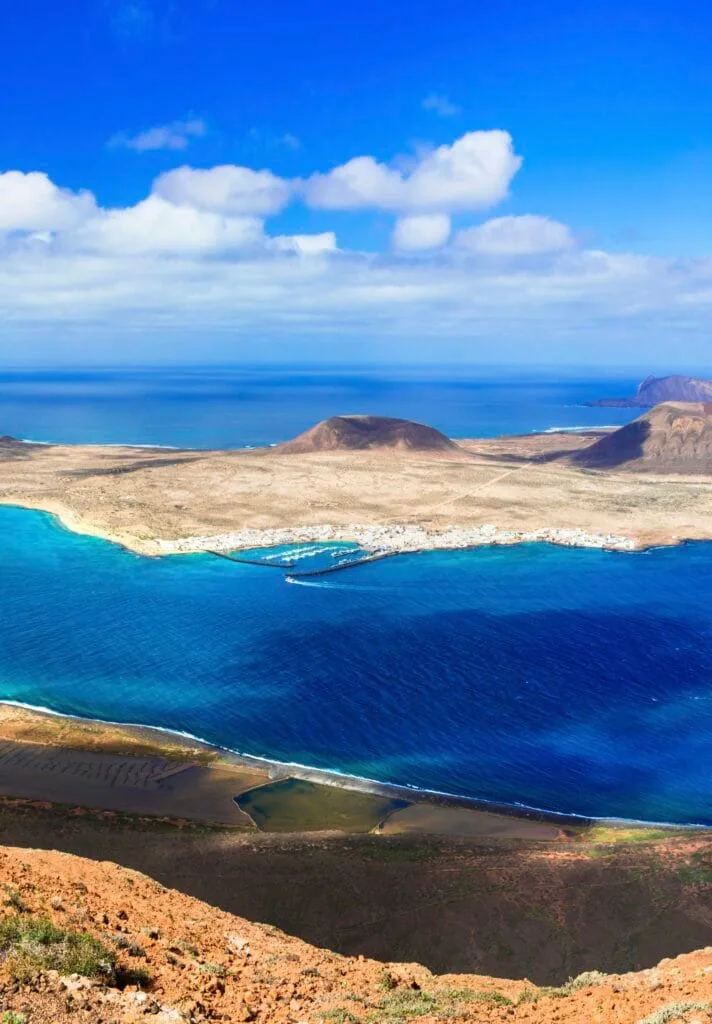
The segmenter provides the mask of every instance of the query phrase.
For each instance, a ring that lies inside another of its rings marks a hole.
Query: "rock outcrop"
[[[651,407],[664,402],[712,402],[712,380],[680,375],[657,377],[650,375],[638,387],[635,396],[622,398],[606,398],[585,403],[592,407],[633,408]]]
[[[377,449],[415,451],[458,451],[457,445],[437,429],[417,422],[398,418],[363,415],[343,415],[332,417],[319,423],[294,439],[278,446],[273,450],[284,453],[300,453],[334,451],[372,450]]]
[[[587,448],[575,453],[571,458],[574,464],[588,468],[633,470],[667,473],[712,474],[712,403],[694,403],[668,402],[657,406],[625,426],[605,436]]]

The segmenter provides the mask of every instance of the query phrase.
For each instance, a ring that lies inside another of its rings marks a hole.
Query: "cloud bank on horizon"
[[[11,170],[0,173],[0,302],[11,329],[0,338],[0,350],[12,357],[11,345],[64,332],[67,348],[75,337],[110,335],[115,346],[138,330],[144,338],[188,332],[203,339],[197,355],[209,350],[209,335],[232,338],[234,356],[244,355],[239,341],[273,337],[380,338],[387,352],[389,339],[417,339],[436,356],[450,340],[458,351],[477,359],[478,347],[539,336],[577,340],[584,354],[596,331],[605,331],[614,357],[619,337],[644,337],[652,325],[668,324],[700,344],[709,328],[712,305],[712,260],[663,258],[591,248],[580,242],[570,227],[540,212],[499,216],[495,208],[507,198],[523,161],[509,132],[501,130],[466,131],[452,142],[385,162],[360,154],[334,167],[299,178],[282,177],[271,170],[228,163],[205,168],[182,165],[157,174],[145,196],[133,205],[105,208],[90,190],[69,190],[43,172]],[[181,151],[207,130],[196,118],[113,138],[112,144],[137,151]],[[389,244],[380,251],[339,245],[339,224],[355,214],[389,220]],[[280,232],[269,223],[287,211],[307,225],[313,215],[336,218],[329,230]],[[443,118],[458,112],[446,97],[434,95],[427,106]]]

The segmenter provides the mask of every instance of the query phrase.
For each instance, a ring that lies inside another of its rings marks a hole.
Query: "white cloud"
[[[304,195],[310,206],[323,209],[348,209],[376,208],[397,211],[428,211],[439,212],[476,209],[492,205],[505,197],[511,180],[521,165],[521,158],[515,154],[511,136],[504,130],[469,132],[450,145],[444,145],[422,155],[407,173],[380,163],[370,156],[357,157],[325,174],[314,174],[304,185]]]
[[[421,157],[408,172],[371,162],[376,189],[392,188],[397,219],[393,237],[396,254],[369,254],[337,246],[335,232],[266,235],[262,218],[281,209],[298,187],[269,172],[231,166],[202,171],[184,167],[160,176],[149,195],[129,208],[99,209],[91,193],[60,190],[45,174],[0,174],[0,304],[6,329],[0,333],[0,354],[11,356],[28,338],[44,336],[51,347],[81,339],[89,355],[99,331],[112,336],[114,349],[138,336],[148,352],[174,332],[193,332],[196,338],[226,337],[236,341],[270,337],[322,337],[326,343],[345,335],[406,346],[412,338],[440,353],[455,342],[466,355],[470,347],[519,336],[527,345],[545,330],[547,340],[559,336],[565,345],[589,332],[598,359],[602,347],[636,329],[646,341],[651,330],[676,339],[693,334],[707,342],[712,328],[712,260],[670,260],[578,248],[567,226],[543,217],[501,217],[459,233],[448,246],[449,212],[423,205],[423,196],[447,194],[451,207],[495,194],[490,173],[486,189],[464,172],[458,143]],[[499,168],[518,165],[507,136],[499,142]],[[421,252],[418,259],[402,258],[407,252]],[[498,174],[499,190],[508,174]]]
[[[0,172],[0,232],[27,231],[53,231],[69,229],[96,213],[96,203],[93,195],[87,191],[74,192],[58,188],[44,173],[38,172],[25,173],[17,171]]]
[[[183,120],[177,120],[168,124],[151,128],[130,136],[123,132],[116,133],[109,141],[109,146],[116,147],[128,148],[140,153],[148,151],[167,150],[177,151],[186,149],[191,140],[206,134],[207,129],[204,121],[200,119]]]
[[[276,250],[295,252],[301,255],[316,255],[337,251],[336,236],[334,232],[324,232],[317,234],[303,234],[287,236],[277,236],[270,241],[272,245]]]
[[[400,218],[396,223],[392,237],[393,246],[397,249],[403,251],[416,251],[433,249],[444,245],[450,234],[451,224],[449,216],[445,214],[420,214]]]
[[[491,219],[481,225],[460,231],[455,238],[456,244],[472,251],[489,255],[504,256],[523,256],[560,251],[572,248],[576,242],[568,226],[550,218],[532,215],[520,215]]]
[[[461,108],[452,102],[446,95],[437,93],[430,93],[422,102],[423,109],[434,112],[439,116],[444,118],[455,116],[461,112]]]
[[[157,178],[153,186],[154,193],[176,204],[186,204],[199,209],[215,211],[233,215],[249,214],[266,216],[277,212],[285,206],[290,198],[292,187],[290,183],[266,170],[255,171],[249,168],[233,165],[222,165],[207,169],[198,169],[185,166],[164,173]]]
[[[70,239],[70,243],[81,249],[116,255],[133,254],[164,254],[179,255],[224,252],[258,244],[263,240],[262,222],[259,218],[243,216],[226,216],[212,211],[198,210],[186,205],[176,205],[155,194],[132,207],[104,211],[81,227]]]

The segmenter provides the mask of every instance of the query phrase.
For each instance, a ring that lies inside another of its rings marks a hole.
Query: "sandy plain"
[[[574,466],[568,456],[602,436],[598,431],[459,441],[456,452],[343,451],[288,454],[272,449],[245,451],[181,451],[93,446],[52,446],[0,441],[0,502],[53,512],[71,530],[107,538],[137,552],[151,555],[210,549],[226,550],[300,540],[352,539],[372,548],[465,547],[480,543],[541,539],[584,546],[636,547],[712,538],[712,477],[587,470]]]

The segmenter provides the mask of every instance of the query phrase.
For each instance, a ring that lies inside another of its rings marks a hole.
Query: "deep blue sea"
[[[69,534],[43,513],[0,507],[0,696],[81,716],[150,724],[186,731],[239,752],[433,790],[587,815],[712,824],[712,544],[698,544],[640,554],[619,554],[536,545],[396,557],[291,585],[279,570],[240,565],[206,555],[143,559],[97,539]],[[309,547],[300,568],[328,560],[331,551]]]
[[[578,814],[712,825],[712,543],[638,554],[617,554],[534,545],[398,557],[291,585],[279,570],[239,565],[207,555],[144,559],[97,539],[67,533],[45,514],[0,507],[0,697],[82,716],[148,724],[187,732],[243,753],[449,793]],[[48,441],[159,444],[202,447],[275,443],[334,413],[367,412],[419,418],[456,437],[626,422],[631,412],[582,408],[587,398],[630,393],[638,380],[464,373],[442,370],[355,371],[242,370],[7,372],[0,375],[0,433]],[[335,548],[300,547],[301,569],[330,561]]]
[[[289,439],[320,420],[336,414],[357,413],[398,416],[427,422],[453,437],[482,436],[585,425],[620,425],[633,418],[629,410],[584,408],[582,403],[595,398],[631,394],[644,373],[605,378],[577,373],[525,373],[502,369],[404,368],[357,369],[220,368],[60,371],[0,370],[0,434],[48,442],[156,444],[200,448],[264,445]]]

